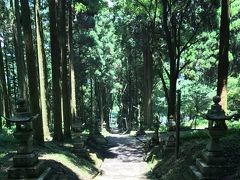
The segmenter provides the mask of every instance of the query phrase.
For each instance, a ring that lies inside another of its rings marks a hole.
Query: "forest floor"
[[[148,174],[149,179],[170,180],[184,180],[185,175],[189,173],[189,166],[195,164],[197,158],[201,156],[202,151],[206,146],[209,140],[209,138],[205,130],[191,130],[189,131],[185,131],[181,133],[181,141],[179,154],[179,158],[177,160],[174,152],[165,154],[161,154],[162,145],[160,145],[155,147],[151,150],[151,154],[148,158],[148,163],[151,169]],[[224,152],[227,162],[231,164],[233,168],[233,172],[230,175],[219,178],[222,180],[239,180],[240,164],[240,131],[233,129],[228,131],[226,135],[221,141]],[[164,138],[164,134],[160,136]]]
[[[142,180],[147,179],[148,166],[146,162],[144,162],[144,148],[140,142],[135,138],[128,135],[112,134],[111,135],[107,137],[108,143],[108,150],[105,152],[104,157],[105,158],[103,163],[101,167],[101,175],[100,175],[95,179],[100,180]]]
[[[34,149],[35,152],[38,152],[40,160],[45,162],[45,167],[51,167],[54,175],[60,177],[67,177],[71,180],[88,180],[92,179],[99,174],[99,170],[103,160],[102,156],[95,151],[90,149],[87,149],[86,153],[82,154],[74,153],[72,151],[72,147],[73,147],[71,142],[60,143],[52,142],[46,142],[44,146],[35,146]],[[8,168],[12,166],[12,158],[16,152],[17,142],[12,139],[8,139],[12,141],[0,141],[0,180],[7,179],[7,174]],[[0,133],[0,139],[2,138]]]
[[[34,148],[39,154],[40,159],[46,161],[46,166],[50,166],[56,174],[67,175],[72,180],[88,180],[92,179],[101,180],[142,180],[147,179],[170,180],[184,180],[184,174],[189,170],[189,166],[195,164],[196,157],[200,157],[202,151],[205,147],[209,139],[208,136],[204,130],[189,130],[181,133],[180,158],[176,160],[174,153],[162,154],[161,148],[162,148],[161,144],[150,149],[146,145],[151,136],[151,133],[137,138],[133,136],[134,132],[130,135],[118,134],[107,134],[106,138],[108,142],[107,146],[102,146],[100,149],[98,144],[93,148],[87,147],[87,154],[76,154],[72,152],[72,142],[67,142],[63,143],[49,142],[45,143],[45,146],[38,146]],[[228,161],[234,165],[236,171],[232,177],[235,177],[238,169],[240,173],[240,130],[228,130],[228,132],[222,140],[225,155]],[[7,138],[0,134],[0,179],[2,180],[7,179],[7,170],[12,164],[12,158],[16,151],[16,142],[13,137],[9,136]],[[159,137],[163,139],[166,135],[165,133],[161,133]],[[230,177],[223,177],[224,180],[229,179],[235,179]]]

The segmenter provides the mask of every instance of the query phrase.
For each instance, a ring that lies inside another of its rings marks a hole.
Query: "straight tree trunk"
[[[71,119],[73,120],[75,119],[77,115],[76,106],[76,88],[75,75],[75,71],[73,55],[72,44],[72,36],[73,38],[72,29],[72,0],[69,0],[68,3],[68,48],[69,54],[70,70],[71,94],[70,98],[71,108]]]
[[[81,84],[80,87],[80,112],[79,112],[82,122],[82,123],[86,123],[86,121],[84,111],[84,93],[83,84]]]
[[[55,0],[49,0],[49,6],[50,26],[50,30],[51,50],[51,56],[52,62],[51,60],[52,66],[52,85],[53,85],[52,89],[53,95],[53,109],[54,129],[54,134],[53,139],[56,141],[62,141],[63,137],[62,132],[62,122],[61,105],[61,101],[60,76],[60,59],[59,52],[60,54],[59,45],[57,34],[57,30],[56,11],[56,5]]]
[[[109,132],[110,128],[110,122],[109,113],[110,109],[109,107],[110,101],[108,101],[107,96],[111,96],[109,92],[107,92],[107,89],[105,85],[103,88],[102,96],[103,106],[103,114],[104,120],[106,123],[106,128]]]
[[[46,102],[47,104],[47,114],[48,118],[47,116],[48,122],[47,120],[48,126],[51,122],[51,118],[52,120],[51,113],[51,107],[50,100],[51,96],[49,92],[50,90],[49,85],[48,87],[49,83],[48,82],[49,74],[47,66],[46,55],[44,47],[42,50],[43,54],[44,61],[43,62],[44,69],[45,79],[46,96],[47,102]],[[40,34],[42,42],[43,46],[44,44],[44,33],[42,23],[42,21],[40,21]]]
[[[0,82],[0,103],[1,101],[0,106],[0,134],[2,131],[2,123],[3,125],[2,121],[3,111],[3,106],[2,101],[3,103],[2,94],[2,87]]]
[[[10,72],[12,78],[11,80],[9,79],[9,81],[11,81],[11,83],[8,85],[12,87],[13,86],[13,97],[14,97],[14,102],[16,102],[17,101],[17,96],[18,96],[17,93],[18,93],[17,76],[15,72],[16,72],[16,67],[15,67],[15,63],[12,61],[12,63],[9,64],[9,68],[10,69],[9,72]],[[10,108],[11,110],[10,110],[10,114],[12,114],[12,106],[10,105]],[[14,57],[13,54],[11,54],[11,59],[14,59]],[[9,91],[10,92],[10,95],[9,96],[12,97],[12,92],[11,91]],[[9,98],[9,104],[11,102]],[[12,83],[13,85],[10,84]]]
[[[43,47],[44,49],[43,40],[43,39],[41,31],[41,25],[40,6],[40,1],[42,0],[35,0],[35,12],[36,24],[37,40],[37,44],[38,60],[39,76],[40,90],[41,102],[42,112],[43,126],[44,140],[46,140],[50,138],[50,134],[48,126],[48,113],[47,100],[46,85],[45,66],[46,62],[43,61],[47,61],[46,60],[44,56]]]
[[[149,44],[147,44],[144,48],[143,52],[144,62],[144,123],[147,128],[151,128],[153,120],[152,119],[152,95],[153,77],[153,60],[152,55]]]
[[[176,24],[173,24],[171,28],[171,32],[170,30],[168,22],[168,17],[169,9],[167,1],[163,0],[162,0],[163,4],[163,24],[165,36],[166,44],[167,42],[168,53],[170,64],[170,76],[169,74],[170,83],[168,99],[168,119],[170,115],[171,115],[175,117],[176,113],[176,91],[177,85],[176,87],[177,79],[177,68],[176,61],[177,61],[176,54],[176,44],[175,40]]]
[[[61,43],[60,41],[61,47],[61,53],[62,71],[62,87],[63,109],[63,113],[64,131],[64,135],[66,139],[70,139],[71,138],[70,121],[71,123],[70,105],[69,90],[68,88],[70,84],[69,85],[68,76],[68,63],[66,55],[67,52],[66,41],[66,0],[61,0],[61,21],[60,19],[61,25],[61,38],[60,36]]]
[[[7,87],[8,103],[9,115],[10,117],[12,113],[11,96],[11,90],[12,88],[11,89],[10,75],[12,71],[13,73],[12,72],[13,81],[13,85],[15,85],[14,67],[13,62],[12,62],[11,64],[9,60],[10,60],[7,55],[7,48],[5,43],[3,49],[5,59],[4,64],[5,62],[6,79],[7,81],[6,85]],[[6,124],[7,127],[11,127],[11,125],[9,121],[7,121]],[[15,95],[15,89],[16,89],[15,87],[17,86],[12,86],[14,87],[13,89]],[[12,68],[13,70],[11,71],[11,67],[9,66],[12,64],[13,68]]]
[[[100,92],[101,90],[100,95],[100,118],[101,128],[101,132],[103,129],[103,125],[105,117],[104,118],[104,114],[103,99],[103,87],[101,87],[103,85],[100,85],[100,89],[101,89]]]
[[[27,91],[27,79],[26,66],[24,58],[23,37],[22,39],[22,30],[20,22],[20,15],[19,4],[19,0],[14,0],[15,11],[16,29],[14,35],[14,37],[16,48],[15,47],[16,57],[17,72],[18,84],[19,94],[22,98],[26,99]]]
[[[30,109],[31,113],[38,114],[40,115],[39,119],[34,121],[33,123],[34,135],[34,139],[37,144],[42,144],[44,143],[43,130],[43,123],[41,114],[41,110],[39,104],[39,90],[37,74],[37,69],[36,65],[37,63],[36,56],[34,50],[32,32],[31,24],[30,11],[29,5],[27,0],[21,0],[21,10],[23,18],[24,18],[22,22],[23,28],[25,45],[26,49],[26,55],[28,74],[30,102]]]
[[[221,11],[221,17],[220,34],[220,38],[219,55],[218,74],[217,93],[217,95],[221,97],[221,101],[220,103],[225,111],[227,110],[227,81],[228,77],[229,61],[228,53],[229,49],[229,33],[230,13],[230,1],[228,0],[222,0]]]
[[[94,119],[92,118],[94,118],[94,114],[92,113],[94,113],[93,100],[93,81],[91,76],[90,79],[90,112],[91,110],[90,115],[91,116],[90,119],[89,128],[90,134],[93,133],[94,124],[92,123],[94,123]]]
[[[2,95],[1,93],[2,99],[1,104],[2,102],[3,108],[4,116],[8,118],[10,117],[9,103],[8,98],[8,94],[6,82],[5,75],[4,66],[3,57],[3,53],[1,45],[1,41],[0,44],[0,76]],[[8,125],[8,123],[5,124]]]
[[[127,70],[128,72],[128,79],[127,77],[128,85],[128,114],[127,118],[128,124],[128,130],[126,131],[130,132],[132,130],[132,126],[134,117],[133,106],[133,98],[134,94],[131,92],[133,92],[132,73],[132,58],[131,51],[128,58]]]

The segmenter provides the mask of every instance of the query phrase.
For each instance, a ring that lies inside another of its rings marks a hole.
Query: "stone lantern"
[[[175,147],[176,141],[175,134],[176,124],[174,120],[174,116],[172,115],[170,115],[167,124],[166,122],[167,130],[167,138],[164,146],[163,149],[165,153],[169,153],[175,151]]]
[[[40,178],[44,179],[49,178],[50,174],[51,168],[46,169],[46,171],[44,171],[44,167],[43,162],[38,160],[38,154],[33,151],[33,136],[32,121],[37,119],[39,115],[38,114],[34,115],[28,112],[27,110],[26,103],[24,99],[19,99],[16,104],[16,110],[15,115],[12,119],[6,119],[11,122],[16,124],[16,129],[13,135],[18,140],[19,144],[19,146],[17,150],[17,154],[13,157],[13,166],[9,168],[8,173],[8,178],[11,179],[29,179],[42,177]]]
[[[158,116],[155,117],[154,126],[154,130],[155,128],[154,134],[152,138],[152,141],[153,145],[158,145],[159,143],[159,130],[160,124]]]
[[[219,103],[220,101],[220,97],[216,95],[213,99],[214,105],[212,105],[210,111],[209,109],[206,115],[206,119],[213,122],[213,126],[207,128],[207,132],[210,138],[210,140],[208,144],[207,145],[205,150],[203,150],[201,158],[197,158],[196,161],[196,165],[194,166],[190,166],[191,171],[193,176],[197,179],[217,179],[222,176],[227,174],[232,171],[232,166],[229,165],[226,158],[224,156],[223,150],[221,145],[220,140],[225,134],[227,130],[225,123],[225,120],[230,120],[234,116],[226,116],[224,111]]]
[[[72,150],[73,152],[81,155],[81,154],[85,154],[87,151],[83,140],[81,135],[82,133],[83,124],[79,121],[72,124],[73,136],[74,134],[73,141],[73,150]]]

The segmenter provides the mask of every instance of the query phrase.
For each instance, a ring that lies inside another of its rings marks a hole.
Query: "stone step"
[[[202,156],[201,156],[204,161],[205,162],[210,165],[210,164],[212,165],[216,164],[223,165],[226,163],[226,159],[222,153],[216,153],[204,151],[202,154]]]
[[[202,159],[198,158],[197,160],[196,158],[196,163],[197,169],[204,175],[202,176],[213,177],[220,177],[224,175],[228,174],[231,169],[231,167],[230,166],[216,165],[209,165],[205,163]]]
[[[197,167],[193,165],[189,167],[189,171],[188,172],[184,174],[184,179],[187,180],[214,180],[216,179],[212,179],[208,177],[204,177],[201,173],[202,172],[198,171]]]
[[[37,162],[38,164],[39,159],[38,161],[38,157],[37,153],[32,153],[30,154],[16,154],[13,158],[13,166],[16,167],[29,167],[34,166]]]
[[[54,180],[56,179],[52,179],[53,175],[53,172],[51,168],[50,167],[45,170],[43,172],[38,178],[8,178],[8,180],[51,180],[49,179]]]
[[[50,180],[70,180],[68,176],[69,175],[64,174],[61,172],[56,172],[51,176]]]
[[[22,179],[27,178],[34,178],[39,177],[44,170],[43,167],[44,169],[44,163],[43,161],[39,161],[37,164],[31,167],[25,167],[19,168],[21,167],[11,167],[8,171],[8,177],[9,179],[13,178],[11,179],[24,178]]]
[[[41,175],[37,180],[48,180],[52,177],[53,173],[52,168],[48,167],[50,168],[48,168],[45,170],[44,171]]]

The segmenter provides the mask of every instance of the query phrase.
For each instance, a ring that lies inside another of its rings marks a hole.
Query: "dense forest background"
[[[34,121],[34,139],[40,144],[52,135],[54,140],[59,141],[71,138],[71,125],[75,122],[81,122],[84,129],[91,132],[94,122],[106,123],[107,129],[117,126],[124,131],[137,130],[141,124],[146,129],[152,129],[156,115],[162,123],[171,115],[176,115],[176,108],[177,90],[181,91],[181,117],[182,123],[192,123],[202,118],[202,114],[208,109],[212,98],[217,93],[222,96],[222,106],[229,112],[238,110],[240,105],[240,78],[239,73],[240,65],[239,61],[240,53],[240,0],[229,1],[189,0],[116,0],[112,1],[96,0],[63,0],[59,1],[51,0],[47,1],[43,0],[2,0],[0,4],[0,105],[0,116],[7,117],[12,117],[14,112],[14,103],[21,97],[27,100],[30,113],[37,113],[41,115],[38,121]],[[217,83],[220,77],[228,79],[225,84],[227,88],[223,88],[227,96],[222,95],[222,90]],[[0,126],[0,131],[4,131],[5,127],[11,126],[1,117]],[[221,57],[221,42],[230,49]],[[218,67],[221,60],[228,60],[229,64],[223,64],[222,69]],[[221,12],[227,11],[226,21],[222,21]],[[221,34],[220,28],[224,33],[224,26],[226,34]],[[226,29],[230,23],[230,30]]]

